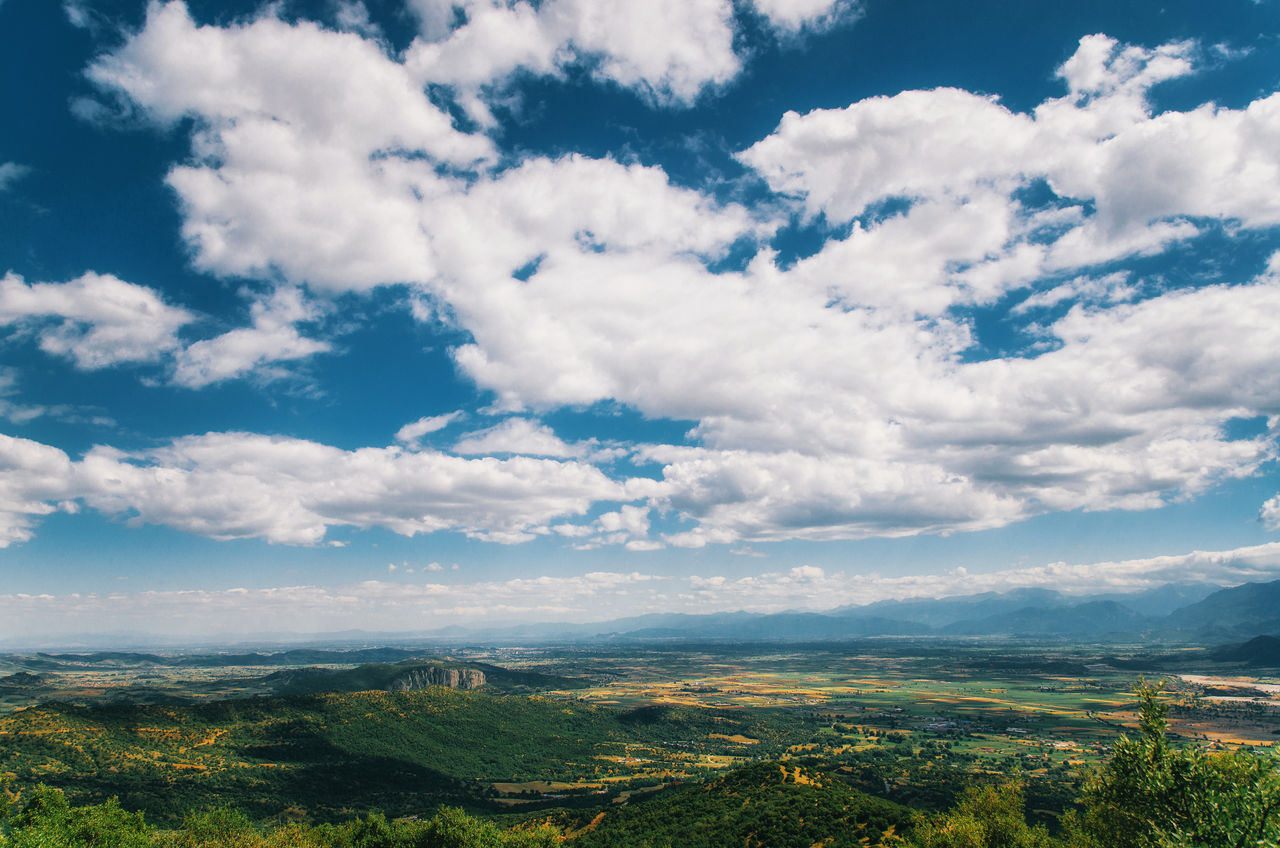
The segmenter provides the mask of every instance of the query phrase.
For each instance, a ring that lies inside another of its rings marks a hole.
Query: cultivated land
[[[188,810],[232,801],[258,821],[339,821],[368,809],[415,816],[446,802],[491,815],[530,817],[558,808],[569,829],[585,827],[600,812],[635,804],[670,786],[704,783],[755,761],[780,761],[835,776],[851,787],[916,808],[945,809],[966,784],[1015,777],[1024,783],[1032,816],[1050,822],[1070,804],[1086,771],[1105,757],[1120,734],[1136,726],[1136,682],[1166,678],[1171,728],[1190,742],[1269,749],[1280,736],[1280,680],[1259,669],[1212,661],[1203,650],[1149,652],[1139,646],[876,639],[853,643],[785,647],[676,644],[617,647],[386,649],[379,653],[301,652],[296,655],[169,657],[154,655],[16,655],[0,658],[0,780],[19,788],[41,782],[64,789],[76,803],[115,797],[157,821],[176,821]],[[393,675],[398,663],[488,669],[486,685],[472,692],[430,687],[418,691],[321,691],[326,682],[350,690]],[[308,680],[309,694],[286,694],[300,679]]]

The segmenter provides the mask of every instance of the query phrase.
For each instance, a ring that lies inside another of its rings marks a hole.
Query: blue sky
[[[426,628],[456,623],[596,619],[647,611],[820,608],[892,597],[1047,585],[1073,592],[1137,589],[1180,578],[1225,583],[1280,578],[1280,5],[1263,2],[1017,4],[800,0],[167,2],[2,0],[0,17],[0,397],[0,635],[147,630],[183,634]]]

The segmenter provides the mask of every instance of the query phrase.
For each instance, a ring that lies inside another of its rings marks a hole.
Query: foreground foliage
[[[1110,762],[1085,786],[1082,816],[1068,823],[1077,844],[1122,848],[1179,848],[1197,846],[1232,848],[1280,844],[1280,770],[1275,759],[1243,751],[1209,752],[1196,748],[1174,750],[1166,738],[1166,707],[1157,700],[1157,688],[1144,685],[1137,690],[1142,701],[1139,735],[1135,738],[1122,737],[1114,747]]]
[[[1052,838],[1045,829],[1026,825],[1020,788],[1015,785],[970,789],[951,813],[924,818],[915,829],[910,844],[915,848],[1033,848],[1037,846],[1069,848],[1254,848],[1280,845],[1280,767],[1274,758],[1244,751],[1210,752],[1198,748],[1174,749],[1167,739],[1166,707],[1158,700],[1158,688],[1142,684],[1136,690],[1141,702],[1139,736],[1118,739],[1109,761],[1084,784],[1079,810],[1066,815],[1061,839]]]
[[[113,800],[99,805],[71,808],[60,791],[41,786],[12,811],[0,826],[0,844],[7,848],[551,848],[561,843],[561,831],[547,825],[507,829],[452,808],[445,808],[426,821],[388,821],[380,812],[340,825],[309,825],[293,824],[261,830],[240,813],[224,808],[189,815],[178,830],[158,830],[145,824],[143,814],[126,812]]]

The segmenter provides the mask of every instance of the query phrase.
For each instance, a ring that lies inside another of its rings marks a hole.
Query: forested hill
[[[220,701],[207,704],[81,707],[48,703],[0,717],[0,771],[20,786],[42,782],[65,790],[74,802],[91,802],[117,795],[124,807],[145,811],[153,821],[177,821],[189,811],[231,800],[254,818],[274,816],[282,809],[294,808],[313,820],[342,820],[356,811],[378,809],[393,815],[414,814],[443,802],[491,810],[495,782],[591,780],[608,787],[602,796],[593,787],[578,794],[598,803],[625,789],[634,769],[626,764],[636,748],[672,750],[685,759],[742,753],[740,739],[751,738],[755,754],[779,754],[813,734],[814,722],[764,709],[745,711],[666,706],[624,710],[532,696],[499,695],[434,687],[415,691],[338,693]]]

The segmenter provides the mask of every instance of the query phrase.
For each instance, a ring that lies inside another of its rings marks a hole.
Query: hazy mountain
[[[1280,638],[1268,635],[1260,635],[1240,645],[1231,645],[1223,646],[1212,651],[1211,656],[1216,660],[1226,662],[1241,662],[1250,666],[1280,667]]]
[[[832,611],[832,615],[857,616],[869,615],[892,620],[913,622],[931,627],[944,627],[962,621],[980,619],[1011,613],[1030,607],[1052,607],[1069,605],[1071,599],[1054,590],[1034,588],[1023,588],[1004,593],[989,592],[972,595],[938,599],[926,598],[881,601],[866,605],[842,607]]]
[[[1165,630],[1194,633],[1200,638],[1221,640],[1247,638],[1262,634],[1280,633],[1280,580],[1267,583],[1249,583],[1217,591],[1200,601],[1176,610],[1163,621]]]
[[[697,638],[750,641],[786,641],[846,639],[867,636],[900,635],[924,635],[931,631],[928,627],[914,623],[873,616],[852,617],[810,613],[789,612],[765,615],[754,615],[745,618],[689,615],[660,627],[649,627],[626,631],[622,636],[629,639]]]
[[[1183,607],[1201,601],[1223,587],[1214,584],[1199,582],[1179,582],[1165,585],[1137,592],[1102,594],[1091,596],[1089,600],[1114,601],[1144,615],[1151,616],[1165,616]]]
[[[1026,607],[1011,613],[1003,613],[976,620],[955,622],[940,631],[949,635],[1018,635],[1096,637],[1114,634],[1127,634],[1140,632],[1151,624],[1150,618],[1113,601],[1091,601],[1086,603],[1057,607]]]

